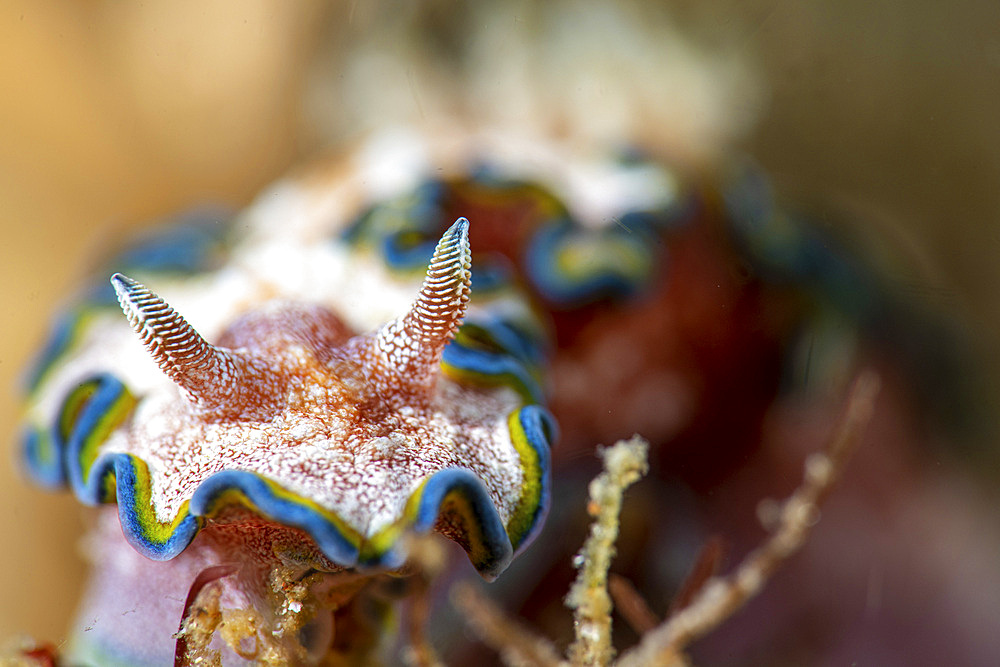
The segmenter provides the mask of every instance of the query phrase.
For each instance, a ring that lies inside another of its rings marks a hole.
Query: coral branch
[[[625,653],[614,665],[618,667],[686,667],[689,663],[684,651],[688,644],[716,628],[762,589],[775,570],[804,544],[818,516],[818,509],[860,442],[862,432],[871,417],[880,382],[875,372],[865,372],[855,382],[843,415],[826,450],[807,458],[803,483],[781,507],[774,534],[759,548],[747,556],[733,574],[724,578],[710,578],[722,554],[722,541],[713,539],[704,548],[677,602],[678,611],[663,623],[645,633],[639,645]],[[507,618],[504,613],[469,585],[454,588],[453,599],[483,640],[501,652],[505,662],[512,665],[608,665],[612,657],[608,570],[618,532],[619,513],[624,490],[645,472],[647,443],[637,436],[601,452],[606,470],[591,483],[588,511],[595,518],[590,535],[578,556],[580,572],[567,598],[567,606],[574,610],[576,639],[569,650],[569,662],[563,662],[550,642]],[[612,577],[611,589],[627,620],[639,630],[656,625],[655,617],[627,579]]]
[[[667,663],[678,658],[689,643],[711,631],[759,592],[778,566],[803,545],[816,519],[819,505],[825,498],[859,443],[862,432],[872,415],[880,379],[872,372],[865,372],[857,379],[851,392],[846,410],[826,451],[811,455],[806,462],[803,483],[783,505],[778,528],[766,543],[747,556],[735,572],[726,578],[711,580],[692,603],[645,636],[638,646],[623,655],[617,664],[624,667]]]
[[[411,590],[406,618],[406,626],[408,645],[404,654],[404,662],[415,667],[441,667],[443,664],[433,647],[427,635],[427,626],[432,616],[434,580],[442,574],[447,565],[447,555],[440,540],[440,536],[430,534],[411,536],[407,550],[409,557],[409,564],[414,570],[409,579]]]
[[[633,583],[623,576],[613,573],[609,574],[608,589],[616,609],[637,634],[642,635],[652,630],[659,625],[660,621],[649,605],[635,587]]]
[[[486,643],[500,652],[505,664],[513,666],[522,666],[561,667],[567,664],[560,658],[554,645],[548,640],[539,636],[507,617],[505,613],[478,591],[472,584],[460,583],[452,587],[451,598],[456,607],[463,612],[473,631]]]
[[[709,539],[701,549],[694,564],[677,593],[669,609],[669,616],[688,606],[695,597],[711,579],[715,575],[722,560],[724,549],[723,539],[718,535]]]
[[[605,471],[591,482],[588,511],[595,518],[589,535],[576,561],[580,563],[578,576],[566,599],[567,606],[573,610],[576,639],[568,650],[573,664],[588,665],[608,665],[613,655],[611,640],[611,615],[612,604],[607,587],[608,571],[614,552],[619,529],[619,518],[624,490],[642,476],[648,470],[647,459],[648,443],[637,435],[628,441],[621,441],[612,447],[599,452],[604,461]]]

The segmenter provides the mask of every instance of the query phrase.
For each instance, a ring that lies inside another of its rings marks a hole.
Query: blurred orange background
[[[0,366],[2,441],[15,443],[18,413],[15,379],[43,339],[49,319],[106,241],[148,221],[205,201],[244,206],[256,191],[295,164],[355,136],[349,115],[305,113],[311,89],[325,88],[324,99],[338,100],[340,60],[354,45],[397,20],[389,3],[367,5],[363,17],[357,3],[160,1],[137,3],[0,0],[0,224],[2,228]],[[762,73],[763,103],[757,126],[738,142],[790,189],[833,200],[859,213],[861,233],[905,259],[887,269],[897,285],[963,321],[984,368],[997,369],[1000,349],[992,342],[1000,322],[1000,187],[1000,6],[995,3],[867,2],[717,1],[666,3],[680,29],[707,46],[724,43]],[[15,465],[12,444],[0,461],[0,508],[6,539],[0,562],[0,639],[22,632],[56,640],[63,636],[84,572],[76,553],[84,512],[68,494],[51,495],[27,486]],[[446,12],[439,3],[425,1],[424,21]],[[525,6],[509,2],[511,22],[521,21]],[[994,393],[996,372],[989,372],[984,387]],[[412,94],[429,99],[435,91],[415,89]]]

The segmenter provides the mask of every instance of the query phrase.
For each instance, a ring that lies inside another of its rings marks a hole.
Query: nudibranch
[[[549,451],[555,428],[549,413],[503,373],[520,363],[498,343],[487,345],[471,314],[468,333],[460,333],[469,310],[472,279],[468,220],[460,217],[437,242],[422,284],[408,311],[371,331],[357,331],[326,304],[278,297],[244,306],[235,278],[222,273],[177,293],[181,301],[196,303],[218,335],[205,337],[168,301],[130,277],[116,272],[110,280],[129,325],[104,311],[78,326],[76,351],[39,382],[46,387],[31,409],[23,453],[35,478],[49,486],[68,485],[85,504],[117,503],[117,518],[107,513],[88,547],[99,566],[81,614],[75,656],[101,664],[160,664],[171,655],[188,588],[212,568],[227,567],[219,605],[252,611],[250,631],[232,641],[237,653],[276,651],[278,661],[319,659],[332,646],[333,616],[372,573],[404,568],[408,534],[436,531],[459,543],[483,578],[494,579],[540,527],[549,501]],[[218,288],[230,297],[212,312]]]
[[[648,413],[666,433],[675,427],[676,360],[686,358],[688,336],[662,335],[687,321],[672,310],[686,284],[666,273],[667,241],[680,240],[675,266],[705,248],[706,234],[690,219],[700,208],[667,167],[633,154],[611,161],[579,161],[568,147],[551,149],[531,140],[457,144],[396,135],[377,139],[332,170],[325,164],[268,188],[250,208],[220,224],[216,211],[195,214],[113,258],[100,282],[61,316],[27,380],[28,403],[22,453],[32,477],[48,488],[70,487],[84,503],[102,508],[84,547],[95,570],[80,608],[71,657],[84,663],[150,665],[169,663],[179,620],[192,609],[188,599],[213,578],[222,615],[252,610],[253,628],[226,640],[246,655],[241,639],[257,637],[259,651],[282,651],[305,664],[329,651],[357,657],[366,647],[353,613],[379,596],[365,592],[407,569],[409,535],[436,530],[461,546],[483,578],[493,579],[538,533],[549,504],[554,415],[565,417],[564,445],[585,446]],[[730,329],[717,310],[693,308],[720,329]],[[469,222],[474,221],[475,262],[469,247]]]

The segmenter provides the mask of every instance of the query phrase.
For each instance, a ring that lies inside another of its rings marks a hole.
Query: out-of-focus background
[[[623,10],[630,23],[601,3],[504,3],[480,10],[459,10],[444,2],[419,2],[419,10],[399,10],[396,3],[169,2],[121,3],[0,0],[0,368],[2,441],[10,444],[0,462],[0,508],[5,538],[0,558],[0,638],[23,632],[57,640],[63,636],[84,572],[76,554],[83,514],[69,494],[51,495],[27,486],[12,460],[19,408],[15,380],[46,332],[50,316],[102,249],[129,230],[197,203],[220,202],[240,208],[262,187],[302,161],[351,142],[379,123],[448,114],[511,124],[526,122],[599,140],[624,130],[635,140],[656,142],[690,169],[709,172],[722,156],[737,148],[751,153],[790,196],[835,203],[864,244],[882,258],[889,282],[957,324],[982,377],[970,379],[975,407],[970,449],[994,446],[989,414],[996,401],[1000,348],[992,339],[1000,324],[1000,124],[1000,5],[993,3],[762,1],[668,2],[654,8]],[[998,475],[987,470],[974,484],[987,499]],[[623,36],[629,25],[644,26],[650,34]],[[543,94],[559,98],[559,105],[541,104]]]

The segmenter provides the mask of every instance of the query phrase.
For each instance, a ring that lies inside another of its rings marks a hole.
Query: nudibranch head
[[[471,263],[467,221],[463,217],[448,229],[436,247],[420,291],[409,311],[373,332],[357,333],[324,305],[277,300],[249,309],[229,324],[213,344],[206,340],[168,303],[141,284],[119,273],[111,277],[121,308],[155,362],[171,382],[158,383],[135,395],[119,377],[107,372],[85,380],[66,401],[52,445],[74,490],[86,503],[117,502],[123,530],[131,545],[149,558],[164,560],[180,554],[202,528],[250,527],[263,519],[285,530],[267,549],[289,558],[308,559],[316,569],[400,567],[406,558],[402,537],[409,532],[439,531],[460,544],[483,576],[494,578],[540,525],[548,503],[548,450],[554,427],[546,411],[506,385],[469,382],[468,374],[450,374],[445,352],[461,325],[470,301]],[[29,456],[41,460],[41,442],[28,442]]]

